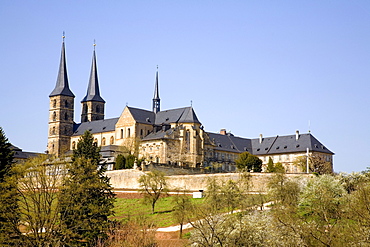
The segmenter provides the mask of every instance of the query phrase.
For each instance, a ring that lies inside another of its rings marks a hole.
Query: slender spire
[[[64,31],[62,36],[63,40],[62,45],[61,56],[59,70],[56,85],[54,89],[49,96],[50,97],[60,95],[75,97],[71,90],[70,90],[68,82],[67,68],[66,64],[65,45],[64,38],[65,40]]]
[[[153,112],[156,113],[160,111],[160,106],[159,89],[158,66],[157,64],[156,78],[155,87],[153,102]]]
[[[86,96],[85,96],[81,102],[92,101],[94,101],[105,102],[101,96],[100,95],[98,79],[97,67],[96,62],[96,54],[95,49],[96,45],[94,40],[94,48],[92,62],[90,77],[89,83]]]

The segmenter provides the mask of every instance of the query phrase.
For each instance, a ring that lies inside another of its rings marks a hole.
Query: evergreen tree
[[[77,142],[77,148],[73,150],[72,162],[73,161],[74,162],[79,158],[81,158],[90,159],[93,164],[97,166],[99,165],[101,159],[100,156],[100,147],[98,147],[94,141],[93,135],[88,131],[84,131],[86,132],[80,137],[78,144]]]
[[[275,172],[275,167],[273,161],[271,157],[269,157],[269,158],[266,171],[269,173],[271,173]]]
[[[125,167],[126,161],[125,157],[121,154],[119,154],[118,156],[117,154],[116,161],[116,162],[114,166],[114,170],[118,170],[126,168]]]
[[[136,156],[135,156],[131,154],[129,154],[126,159],[125,169],[131,169],[134,165],[135,159],[136,161]]]
[[[90,132],[86,131],[77,144],[77,148],[74,152],[72,159],[73,161],[68,170],[68,175],[64,182],[61,192],[60,204],[61,208],[61,236],[67,246],[94,246],[98,240],[106,238],[109,225],[108,217],[113,214],[114,193],[112,192],[112,188],[109,183],[109,178],[105,176],[106,166],[99,164],[100,160],[99,149],[93,141],[93,137]]]
[[[1,190],[0,197],[0,245],[3,246],[13,245],[15,244],[14,240],[19,233],[17,226],[19,217],[18,211],[17,200],[16,184],[12,177],[12,172],[11,170],[14,163],[13,161],[14,153],[11,149],[11,145],[6,137],[4,131],[0,126],[0,192]]]
[[[11,145],[6,137],[4,132],[2,128],[0,126],[0,183],[4,182],[5,178],[10,174],[10,172],[13,162],[14,153],[11,149]]]

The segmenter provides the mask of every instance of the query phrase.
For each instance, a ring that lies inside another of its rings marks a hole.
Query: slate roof
[[[185,108],[180,108],[163,111],[158,112],[156,115],[155,124],[157,125],[173,123],[200,123],[192,107],[183,107]]]
[[[136,122],[140,123],[153,124],[154,124],[155,120],[155,113],[151,111],[141,109],[137,108],[129,107],[128,108]]]
[[[92,134],[97,133],[114,131],[115,130],[115,126],[119,118],[111,118],[113,119],[98,120],[89,122],[85,122],[77,124],[74,125],[74,131],[73,136],[76,136],[83,135],[86,130],[89,130]]]
[[[335,154],[328,149],[310,133],[305,134],[299,134],[298,140],[296,140],[296,135],[279,136],[273,137],[262,138],[261,144],[259,138],[252,139],[253,152],[254,155],[263,155],[285,153],[306,152],[307,148],[309,148],[309,151],[313,151],[331,154]]]
[[[225,135],[214,133],[209,133],[210,132],[207,133],[212,144],[216,145],[215,150],[223,151],[236,152],[246,152],[244,151],[252,152],[252,147],[251,140],[249,139],[234,136],[229,134]]]
[[[17,159],[26,159],[39,156],[40,155],[42,154],[40,153],[30,152],[26,152],[19,148],[13,145],[12,144],[10,148],[14,153],[14,158]]]
[[[64,41],[62,44],[61,57],[58,75],[56,85],[54,89],[49,96],[50,97],[60,95],[75,97],[71,90],[69,88],[67,70],[66,61],[65,50],[65,46]]]
[[[100,96],[100,92],[99,87],[97,70],[96,59],[95,49],[93,53],[93,54],[91,70],[89,83],[88,86],[87,93],[86,95],[81,102],[92,101],[96,101],[105,103],[104,99]]]
[[[306,152],[307,148],[311,151],[326,153],[331,154],[335,154],[328,149],[311,134],[299,134],[298,140],[296,140],[296,135],[279,136],[263,138],[261,144],[259,138],[253,139],[242,138],[233,136],[229,134],[225,135],[214,133],[207,133],[209,136],[211,142],[216,145],[215,149],[220,151],[241,152],[247,151],[255,155],[261,155],[276,154],[285,153]]]
[[[146,136],[142,139],[143,141],[154,140],[162,139],[167,138],[164,136],[169,135],[171,135],[173,133],[174,129],[172,127],[171,129],[165,130],[161,130],[156,132],[152,132],[148,135]]]

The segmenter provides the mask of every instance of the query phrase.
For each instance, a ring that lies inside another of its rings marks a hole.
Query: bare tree
[[[144,196],[144,202],[150,204],[152,208],[152,212],[154,215],[155,210],[155,206],[156,202],[160,199],[160,197],[166,194],[167,194],[168,189],[167,184],[167,180],[164,173],[157,170],[153,170],[141,176],[140,177],[138,181],[141,187],[140,191]]]
[[[56,234],[59,230],[59,225],[58,223],[59,217],[58,213],[59,209],[58,199],[60,194],[58,189],[66,173],[65,168],[66,163],[62,162],[46,160],[44,156],[42,156],[28,160],[24,163],[18,164],[14,169],[15,175],[14,177],[17,181],[18,202],[20,214],[20,219],[21,227],[25,233],[21,235],[22,244],[26,246],[59,246],[60,243]]]
[[[191,203],[189,195],[186,194],[186,191],[181,192],[183,193],[179,192],[174,196],[173,197],[172,196],[174,205],[173,210],[173,214],[172,214],[177,223],[180,225],[179,238],[182,238],[183,226],[186,221],[187,221],[190,208],[191,208]]]

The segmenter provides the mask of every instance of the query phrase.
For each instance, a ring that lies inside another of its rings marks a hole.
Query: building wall
[[[109,132],[105,132],[97,133],[93,134],[94,142],[96,142],[98,146],[115,145],[116,145],[115,132],[113,131]],[[71,139],[70,148],[71,150],[75,148],[81,136],[73,136],[69,138]]]
[[[298,159],[302,157],[304,158],[308,157],[306,152],[300,152],[298,153],[289,153],[277,154],[258,156],[262,161],[263,163],[263,167],[262,171],[266,171],[267,166],[270,156],[275,164],[280,162],[284,167],[287,173],[295,173],[304,171],[305,169],[294,164],[294,162]],[[315,152],[309,152],[308,155],[310,156],[314,156],[318,155],[324,157],[324,159],[332,164],[333,160],[332,156],[331,154]]]
[[[175,164],[174,163],[179,165],[194,166],[203,162],[203,131],[200,127],[200,124],[190,123],[183,123],[185,124],[172,125],[173,131],[172,133],[160,139],[141,141],[139,148],[139,158],[146,158],[146,160],[157,163]]]

